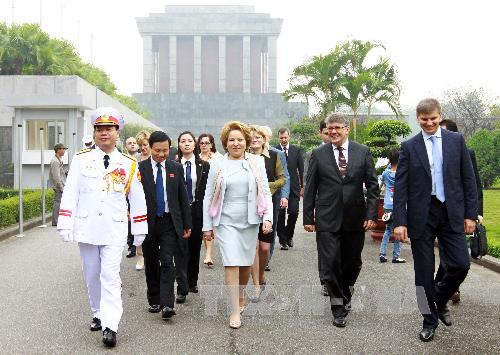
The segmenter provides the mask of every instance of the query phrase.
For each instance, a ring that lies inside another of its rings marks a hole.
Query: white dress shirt
[[[349,156],[348,152],[349,140],[347,139],[341,146],[343,149],[343,154],[345,158],[346,162],[347,165],[348,163],[348,156]],[[335,145],[333,143],[332,146],[334,153],[337,165],[338,167],[339,165],[339,151]]]
[[[195,202],[195,193],[197,180],[196,167],[195,158],[194,154],[193,154],[190,159],[181,158],[181,163],[183,167],[185,180],[187,181],[186,169],[187,167],[186,162],[190,161],[191,165],[191,171],[192,189],[192,193],[193,201],[191,202]]]
[[[169,213],[168,200],[168,198],[166,190],[166,176],[165,161],[159,164],[161,164],[162,172],[162,176],[164,191],[165,209],[165,213]],[[158,163],[151,157],[150,159],[152,167],[155,184],[156,184],[156,181],[158,169],[157,165]]]
[[[422,130],[422,133],[424,141],[429,162],[431,174],[432,184],[432,188],[431,195],[436,195],[436,187],[434,173],[434,166],[432,148],[433,144],[430,138],[431,136],[435,136],[437,147],[442,158],[442,142],[441,127],[439,127],[435,134],[431,135]]]
[[[281,147],[284,154],[285,152],[285,148],[286,150],[286,156],[288,159],[289,150],[290,146],[289,142],[286,146],[282,146],[281,144]]]

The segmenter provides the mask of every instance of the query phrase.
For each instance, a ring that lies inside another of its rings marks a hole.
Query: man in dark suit
[[[301,149],[289,143],[290,137],[290,130],[287,128],[280,128],[278,132],[280,143],[275,147],[284,152],[287,159],[287,166],[290,177],[290,191],[287,208],[281,208],[278,215],[277,232],[282,250],[286,250],[290,247],[293,247],[293,238],[295,226],[298,217],[300,197],[303,195],[303,180],[304,164]],[[288,218],[285,225],[286,213],[288,212]]]
[[[394,235],[397,240],[404,240],[410,237],[414,262],[415,282],[418,306],[423,316],[423,328],[419,335],[421,340],[427,342],[433,339],[439,318],[447,327],[451,325],[450,315],[446,303],[466,277],[470,264],[465,233],[473,233],[477,216],[477,193],[471,160],[464,139],[460,134],[441,129],[439,125],[441,121],[441,106],[437,100],[430,98],[421,101],[416,107],[417,119],[422,131],[407,141],[402,143],[395,183],[394,202]],[[440,245],[439,252],[440,258],[446,267],[441,282],[436,283],[434,279],[435,262],[434,257],[434,241],[437,236]]]
[[[309,232],[316,231],[321,267],[329,293],[334,326],[345,327],[354,285],[360,272],[362,264],[361,253],[364,245],[365,231],[374,227],[377,216],[377,202],[379,194],[378,184],[372,157],[367,147],[348,140],[349,128],[348,119],[341,113],[332,113],[325,120],[332,144],[325,144],[313,150],[310,158],[304,197],[303,220],[305,230]],[[366,202],[364,196],[363,183],[367,188]]]
[[[155,131],[150,135],[151,158],[140,162],[139,167],[147,205],[148,217],[148,228],[149,232],[142,245],[144,255],[149,311],[153,313],[162,312],[162,318],[167,319],[175,315],[174,304],[174,284],[176,271],[182,282],[178,283],[177,298],[178,303],[184,302],[188,291],[186,269],[178,266],[177,271],[174,265],[182,265],[188,252],[188,244],[187,239],[191,233],[192,224],[190,206],[185,185],[183,167],[178,163],[166,158],[168,158],[171,141],[167,134],[161,131]],[[137,246],[141,241],[134,241]]]
[[[469,153],[471,160],[474,172],[478,197],[478,215],[477,219],[481,224],[483,220],[483,193],[482,186],[477,166],[477,163],[475,153],[473,150],[468,148]],[[456,123],[450,119],[443,119],[440,123],[440,128],[449,130],[453,132],[458,132],[458,128]],[[436,273],[435,281],[436,283],[441,282],[444,276],[444,270],[446,266],[441,262],[438,269]],[[460,290],[457,290],[450,298],[453,303],[457,303],[460,302]]]

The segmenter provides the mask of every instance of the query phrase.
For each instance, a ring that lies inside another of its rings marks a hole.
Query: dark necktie
[[[189,202],[190,203],[194,202],[193,201],[192,187],[191,168],[191,163],[190,161],[186,161],[186,185]]]
[[[104,165],[105,169],[107,169],[109,165],[109,159],[110,159],[109,155],[105,154],[103,160],[104,158]]]
[[[283,150],[285,154],[286,158],[288,158],[288,151],[286,146],[282,148],[284,149]]]
[[[347,164],[345,157],[343,153],[344,148],[342,147],[338,147],[339,154],[338,163],[340,173],[342,177],[343,178],[344,178],[346,174]]]
[[[157,212],[157,216],[163,216],[163,215],[165,211],[165,205],[164,190],[162,174],[162,167],[160,163],[157,163],[157,167],[156,188],[156,198]]]

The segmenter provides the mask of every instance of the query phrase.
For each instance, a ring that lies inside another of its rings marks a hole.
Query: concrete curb
[[[19,231],[19,225],[18,224],[11,226],[7,227],[4,229],[0,230],[0,241],[2,241],[13,236],[18,235]],[[41,217],[37,217],[24,222],[23,227],[23,231],[26,231],[34,228],[40,226],[42,222],[42,218]],[[46,216],[46,222],[47,224],[51,223],[52,217],[53,216]]]
[[[497,258],[490,255],[486,255],[480,259],[475,259],[471,258],[471,261],[482,266],[498,273],[500,273],[500,259]]]

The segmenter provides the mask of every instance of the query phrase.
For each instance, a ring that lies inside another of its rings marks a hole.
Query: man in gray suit
[[[330,299],[334,326],[345,327],[354,285],[361,270],[361,253],[364,245],[365,231],[374,227],[377,216],[377,203],[379,191],[373,160],[368,147],[348,140],[349,122],[343,114],[333,112],[325,120],[332,144],[325,144],[314,150],[311,155],[306,181],[303,210],[303,220],[305,231],[316,232],[321,264]],[[367,188],[367,196],[365,201],[363,190],[363,183]]]
[[[64,186],[66,182],[66,172],[64,169],[63,157],[67,148],[61,143],[57,143],[54,147],[55,154],[50,163],[50,168],[49,175],[50,183],[54,190],[53,212],[52,215],[52,226],[57,226],[60,204]]]

